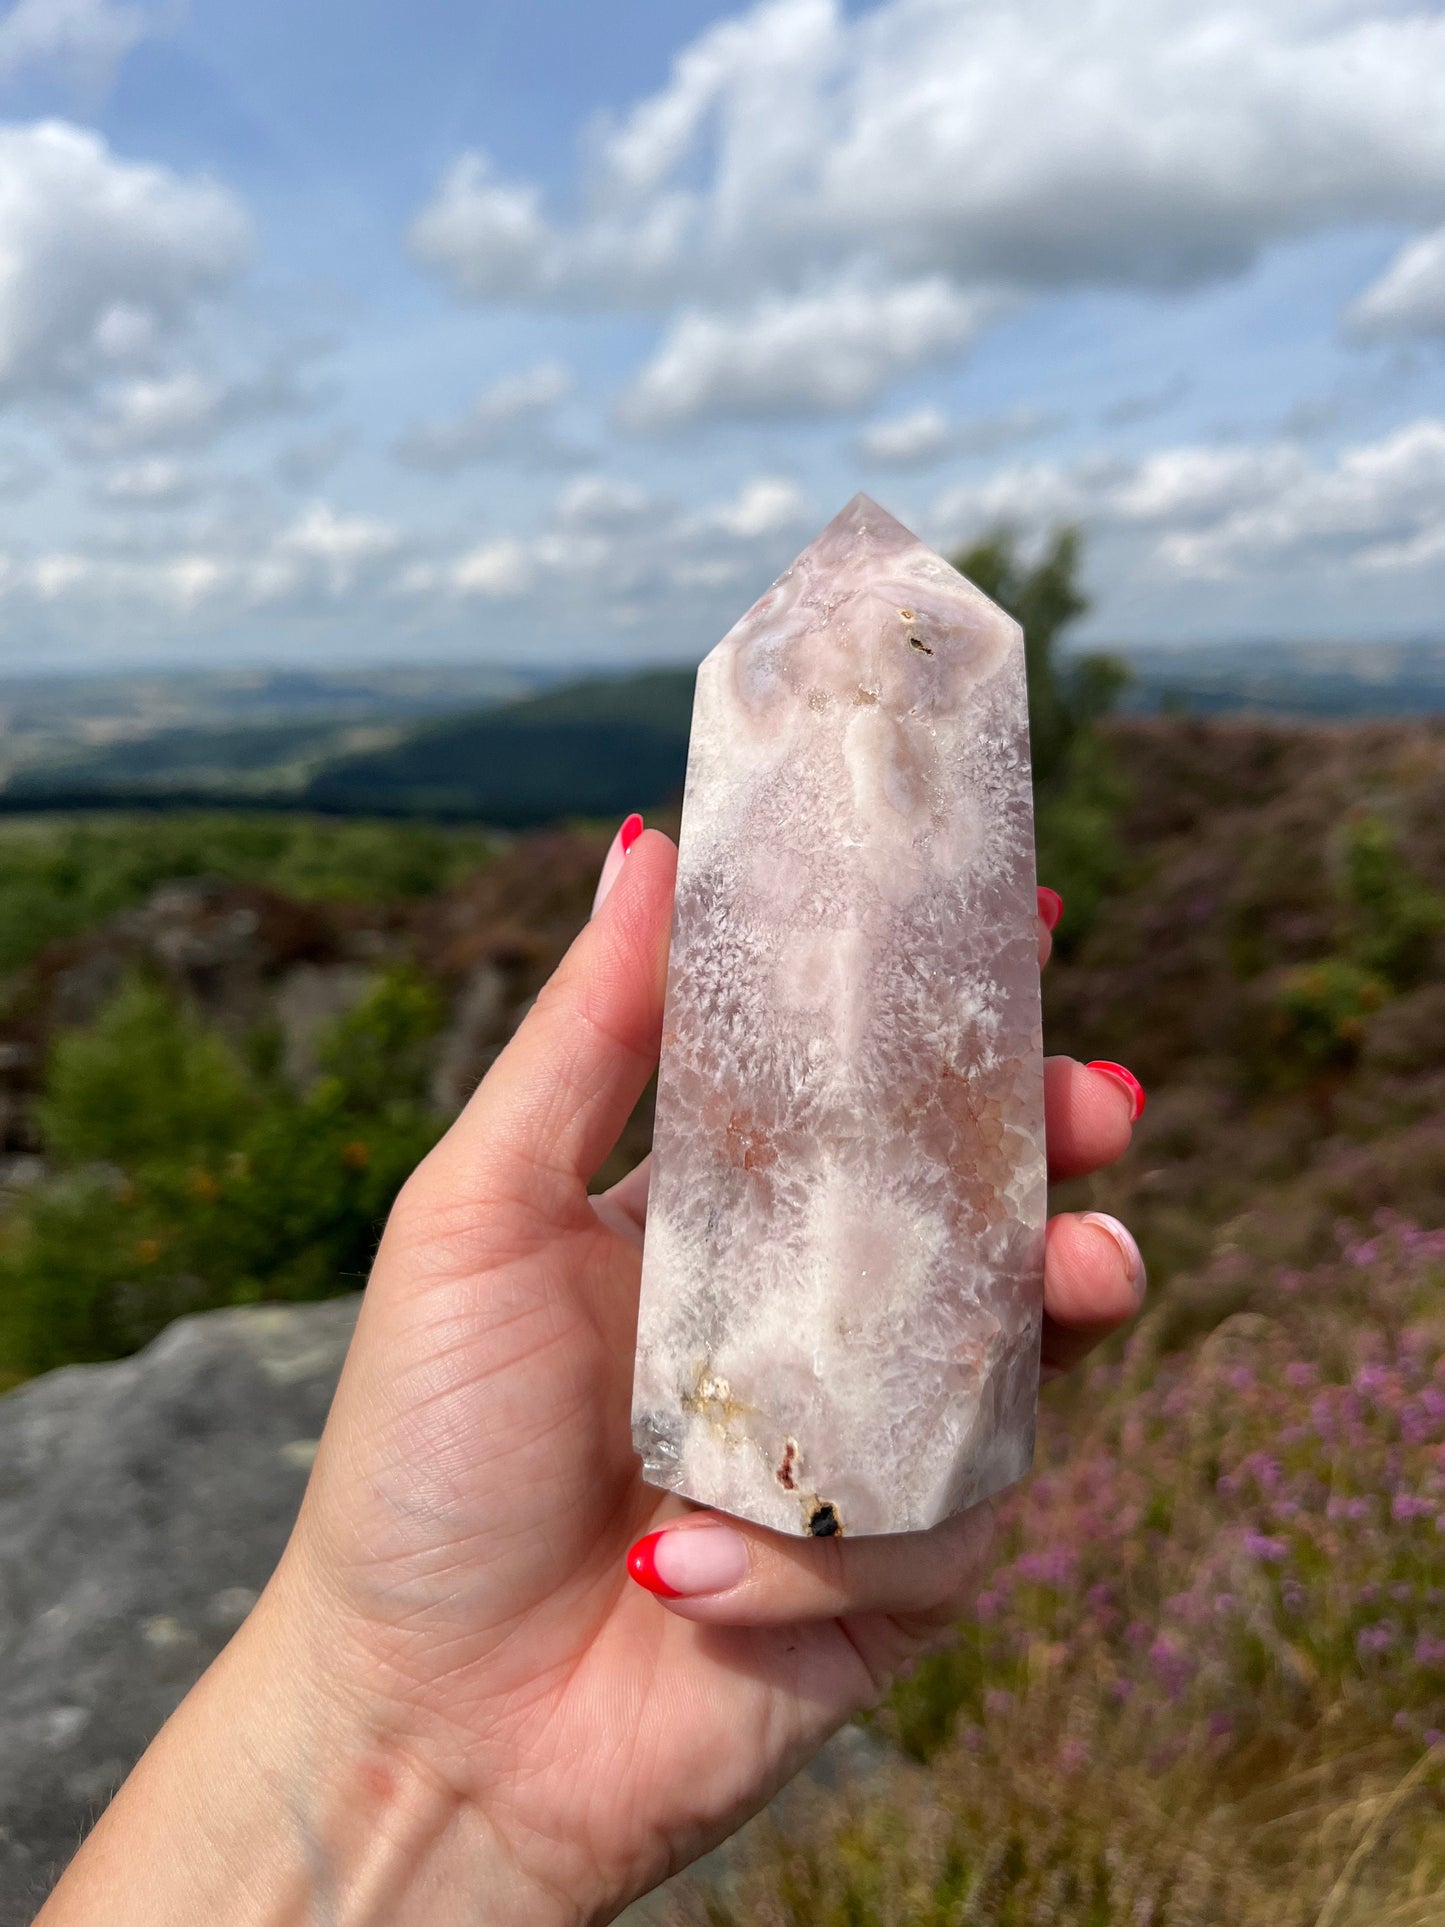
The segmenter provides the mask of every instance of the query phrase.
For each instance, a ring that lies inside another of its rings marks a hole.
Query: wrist
[[[479,1808],[434,1771],[384,1704],[336,1665],[337,1642],[283,1568],[236,1637],[179,1707],[117,1795],[42,1912],[37,1927],[195,1927],[305,1927],[321,1918],[334,1927],[450,1927],[479,1918],[540,1927],[574,1927],[580,1913],[533,1884]]]

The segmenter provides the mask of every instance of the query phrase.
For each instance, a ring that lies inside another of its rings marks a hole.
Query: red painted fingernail
[[[664,1537],[665,1528],[648,1534],[631,1548],[627,1560],[628,1572],[634,1581],[656,1595],[666,1598],[674,1598],[682,1596],[660,1576],[656,1567],[656,1553],[659,1541]]]
[[[1056,928],[1062,916],[1064,908],[1064,901],[1059,893],[1047,887],[1039,886],[1037,891],[1038,907],[1038,914],[1051,933]]]
[[[1136,1121],[1144,1113],[1147,1098],[1143,1087],[1131,1071],[1121,1064],[1107,1060],[1093,1060],[1086,1066],[1091,1070],[1113,1078],[1125,1089],[1130,1098],[1132,1109],[1132,1120]]]
[[[703,1521],[695,1526],[663,1528],[634,1545],[627,1562],[633,1579],[664,1598],[696,1597],[730,1591],[747,1577],[750,1563],[747,1542],[740,1533],[721,1522]]]
[[[626,856],[642,833],[644,826],[641,814],[632,813],[624,820],[609,846],[595,894],[592,912],[595,916],[616,882]]]

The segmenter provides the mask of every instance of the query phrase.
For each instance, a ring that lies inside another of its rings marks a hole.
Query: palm
[[[484,1233],[398,1210],[383,1247],[355,1358],[385,1360],[384,1379],[362,1370],[345,1378],[310,1504],[320,1531],[344,1520],[345,1542],[332,1544],[357,1640],[452,1783],[496,1810],[500,1790],[526,1836],[567,1843],[629,1893],[647,1886],[730,1829],[875,1690],[871,1662],[882,1676],[910,1647],[903,1630],[882,1619],[776,1628],[706,1628],[664,1612],[625,1577],[624,1553],[637,1534],[683,1508],[642,1484],[627,1425],[640,1253],[624,1212],[596,1211],[580,1184],[539,1222],[528,1212],[489,1211]],[[410,1278],[406,1292],[385,1289],[393,1270]],[[578,1772],[581,1761],[606,1761],[605,1772]]]

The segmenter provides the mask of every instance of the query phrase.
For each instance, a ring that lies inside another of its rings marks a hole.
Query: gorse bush
[[[14,1380],[61,1364],[133,1351],[180,1312],[254,1300],[314,1298],[363,1283],[381,1225],[396,1190],[442,1128],[425,1095],[433,1044],[444,1010],[433,988],[413,971],[392,969],[319,1040],[319,1079],[302,1093],[206,1029],[161,986],[138,978],[127,982],[92,1027],[59,1038],[37,1114],[54,1171],[0,1220],[0,1379]]]

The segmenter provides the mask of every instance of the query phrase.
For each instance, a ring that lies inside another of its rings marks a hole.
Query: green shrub
[[[1438,939],[1445,930],[1445,897],[1431,889],[1413,872],[1400,853],[1388,824],[1378,814],[1360,813],[1349,824],[1344,860],[1343,893],[1350,927],[1350,950],[1359,964],[1400,990],[1416,987],[1429,977]]]
[[[434,989],[413,970],[385,972],[358,1006],[332,1025],[319,1044],[322,1077],[301,1095],[195,1022],[162,987],[138,980],[127,983],[89,1029],[62,1036],[53,1052],[38,1115],[48,1154],[59,1168],[0,1221],[0,1382],[11,1382],[61,1364],[119,1356],[143,1344],[180,1312],[261,1299],[310,1299],[362,1284],[392,1197],[441,1129],[426,1099],[427,1066],[444,1010]]]
[[[205,1161],[234,1141],[253,1099],[241,1064],[220,1037],[207,1032],[158,985],[136,978],[127,982],[91,1028],[63,1034],[53,1049],[45,1092],[37,1108],[37,1120],[49,1155],[62,1165],[108,1162],[136,1172],[165,1159]]]
[[[1294,968],[1284,975],[1275,994],[1272,1030],[1281,1063],[1287,1070],[1313,1072],[1352,1065],[1358,1056],[1368,1018],[1385,1004],[1390,993],[1385,981],[1351,961],[1335,958]]]

